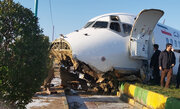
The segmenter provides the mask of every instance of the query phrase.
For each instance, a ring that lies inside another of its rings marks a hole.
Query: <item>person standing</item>
[[[164,80],[167,74],[167,80],[165,86],[165,88],[169,88],[169,86],[171,79],[173,71],[173,67],[175,66],[175,60],[176,60],[174,52],[172,50],[172,44],[168,43],[166,45],[166,49],[160,53],[159,60],[159,68],[162,72],[161,73],[161,82],[160,80],[161,84],[161,87],[164,87]]]
[[[180,56],[179,58],[179,63],[178,70],[176,78],[176,88],[179,88],[180,82]],[[174,50],[174,52],[180,53],[180,50]]]
[[[176,83],[176,88],[179,88],[180,82],[180,63],[179,65],[177,74],[176,79],[177,85]]]
[[[159,56],[161,52],[162,51],[158,50],[159,46],[158,44],[154,44],[153,47],[154,47],[154,51],[155,51],[151,58],[150,64],[150,68],[154,69],[153,70],[152,74],[153,78],[153,83],[155,84],[159,84],[160,82],[160,75],[159,71],[160,73],[159,68]]]

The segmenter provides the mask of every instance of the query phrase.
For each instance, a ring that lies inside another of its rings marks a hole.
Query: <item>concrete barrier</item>
[[[169,97],[168,99],[168,97],[158,93],[144,89],[140,87],[133,85],[134,84],[124,83],[126,84],[121,84],[120,89],[120,93],[122,94],[118,94],[122,96],[124,94],[128,96],[130,98],[126,98],[126,101],[131,104],[134,105],[135,105],[137,101],[139,103],[143,106],[140,106],[144,109],[144,108],[159,109],[180,109],[180,99],[173,98]],[[123,96],[122,98],[124,98]]]
[[[171,97],[169,97],[166,102],[165,107],[165,109],[180,109],[180,99],[175,98]]]

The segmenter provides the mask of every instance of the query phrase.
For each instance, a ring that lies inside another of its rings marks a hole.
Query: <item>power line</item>
[[[51,17],[51,21],[53,29],[52,34],[52,42],[54,39],[54,28],[53,17],[52,13],[51,0],[49,0],[50,13]]]

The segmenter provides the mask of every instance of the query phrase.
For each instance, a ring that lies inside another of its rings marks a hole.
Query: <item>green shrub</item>
[[[38,24],[38,20],[30,10],[24,7],[18,3],[14,3],[13,0],[1,0],[0,3],[0,96],[3,100],[12,105],[15,105],[20,108],[24,108],[25,105],[30,102],[32,97],[34,93],[38,91],[43,81],[47,74],[49,67],[49,49],[48,51],[49,45],[49,41],[48,37],[44,36]]]

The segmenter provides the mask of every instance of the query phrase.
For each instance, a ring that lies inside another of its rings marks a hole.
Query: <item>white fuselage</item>
[[[161,51],[165,50],[166,46],[166,43],[171,43],[173,45],[173,49],[175,49],[179,50],[180,48],[180,31],[177,30],[165,25],[161,24],[157,24],[154,30],[154,43],[159,44],[159,48]],[[174,69],[173,74],[177,74],[179,63],[179,61],[180,53],[178,53],[174,52],[176,57],[176,64],[174,68],[173,67],[173,71]]]
[[[126,70],[141,69],[139,68],[143,65],[142,60],[134,59],[133,60],[130,56],[129,50],[130,32],[126,32],[125,27],[123,26],[127,25],[133,26],[134,22],[135,16],[127,14],[121,13],[115,13],[111,14],[107,14],[100,16],[94,18],[89,21],[91,24],[79,30],[66,35],[64,39],[69,43],[72,49],[73,58],[77,59],[87,64],[95,70],[101,72],[106,72],[111,70],[115,68]],[[149,60],[153,52],[152,44],[156,43],[160,45],[160,50],[164,50],[165,48],[166,42],[166,38],[172,39],[174,40],[172,41],[177,40],[177,47],[173,47],[176,48],[180,47],[179,37],[174,37],[172,32],[172,36],[166,36],[166,34],[163,35],[161,31],[162,26],[157,26],[162,24],[158,24],[155,28],[153,33],[150,38],[151,43],[149,43]],[[104,27],[98,26],[93,26],[97,23],[95,22],[108,22],[103,24]],[[178,58],[179,60],[179,54],[176,54],[177,62],[175,69],[177,72],[177,64],[179,63]],[[176,30],[171,29],[173,28],[166,27],[166,28],[179,34],[180,36],[180,33]],[[116,18],[114,20],[114,16],[118,17],[118,21]],[[117,24],[118,23],[120,27],[116,28]]]

